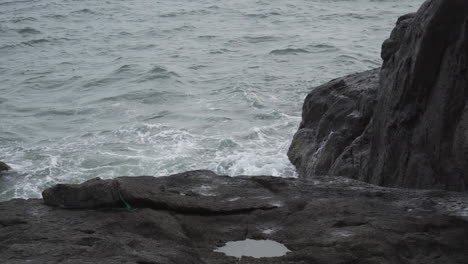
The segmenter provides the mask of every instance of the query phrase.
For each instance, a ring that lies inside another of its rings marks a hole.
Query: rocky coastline
[[[426,263],[466,263],[468,256],[468,35],[468,3],[464,0],[427,0],[417,12],[400,17],[391,35],[382,45],[382,68],[339,78],[313,89],[304,101],[302,121],[287,154],[299,173],[298,179],[265,176],[251,177],[245,176],[227,177],[203,170],[186,172],[164,177],[119,177],[111,180],[93,179],[81,184],[59,184],[43,191],[43,199],[16,199],[0,203],[0,263],[165,263],[299,263],[337,264]],[[228,256],[216,250],[227,243],[246,239],[278,241],[290,251],[282,256],[263,258]],[[11,168],[0,162],[0,173]]]
[[[466,263],[466,247],[468,240],[468,194],[435,190],[408,190],[380,187],[343,177],[323,176],[301,179],[270,177],[230,177],[217,175],[210,171],[192,171],[166,177],[121,177],[111,180],[91,180],[79,185],[58,185],[43,192],[44,200],[14,200],[0,203],[0,259],[5,263],[174,263],[315,263]],[[279,241],[291,251],[284,256],[271,258],[229,257],[214,250],[227,242],[246,239]]]
[[[293,140],[288,156],[303,178],[316,175],[332,175],[348,177],[383,186],[414,188],[437,188],[464,192],[468,187],[468,73],[468,42],[467,31],[468,3],[464,1],[426,1],[417,13],[413,13],[400,17],[390,37],[382,44],[383,67],[373,71],[355,74],[335,80],[314,89],[305,99],[301,125]]]

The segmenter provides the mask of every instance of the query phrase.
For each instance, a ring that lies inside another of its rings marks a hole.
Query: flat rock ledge
[[[121,177],[111,180],[94,179],[78,185],[60,184],[44,191],[42,199],[22,200],[18,199],[0,203],[0,263],[172,263],[176,264],[193,263],[321,263],[325,264],[386,263],[466,263],[468,240],[468,194],[435,190],[402,190],[375,186],[351,179],[331,176],[300,179],[271,177],[219,176],[210,171],[192,171],[165,177]],[[291,252],[282,257],[264,258],[243,257],[241,260],[213,251],[227,242],[248,239],[270,239],[284,244]]]

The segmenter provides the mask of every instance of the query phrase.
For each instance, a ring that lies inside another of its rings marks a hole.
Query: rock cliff
[[[463,0],[430,0],[425,2],[418,12],[400,17],[390,37],[382,46],[382,69],[348,76],[313,89],[304,102],[302,123],[292,142],[288,155],[302,177],[317,175],[340,175],[384,186],[416,188],[438,188],[461,191],[468,189],[468,2]]]

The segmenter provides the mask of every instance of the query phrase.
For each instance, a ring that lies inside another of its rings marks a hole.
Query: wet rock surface
[[[295,136],[288,154],[291,162],[295,164],[302,178],[317,175],[336,175],[349,177],[384,186],[419,188],[437,188],[460,191],[468,189],[468,28],[468,2],[463,0],[428,0],[417,12],[400,17],[390,37],[382,46],[383,64],[379,73],[374,71],[351,75],[315,88],[305,99],[301,126]]]
[[[435,0],[426,2],[416,14],[410,14],[399,19],[397,26],[383,46],[384,60],[380,77],[379,99],[374,113],[371,155],[369,177],[370,182],[383,185],[424,188],[441,188],[453,190],[466,190],[468,186],[468,42],[468,2],[461,0]],[[388,43],[393,43],[390,49]]]
[[[57,185],[43,192],[44,204],[66,208],[98,208],[126,206],[126,203],[136,207],[145,207],[160,210],[173,210],[181,213],[214,214],[248,212],[259,209],[266,210],[278,207],[280,202],[266,189],[259,189],[257,182],[243,179],[237,176],[234,180],[226,177],[219,177],[211,171],[205,171],[201,173],[194,171],[167,177],[153,177],[149,176],[133,177],[121,177],[110,180],[94,179],[79,185],[69,185],[65,184]]]
[[[379,83],[379,69],[351,75],[337,79],[313,89],[306,98],[303,106],[302,121],[298,130],[291,144],[288,154],[290,160],[297,168],[299,175],[303,176],[326,175],[336,175],[360,178],[356,176],[365,174],[368,168],[368,162],[370,151],[370,129],[369,124],[374,111]]]
[[[233,177],[219,176],[209,171],[194,171],[165,177],[122,177],[111,180],[92,180],[80,185],[59,185],[45,191],[43,200],[14,200],[0,203],[0,260],[4,263],[239,263],[239,259],[213,251],[228,242],[249,239],[278,241],[292,251],[282,257],[262,258],[242,257],[242,263],[466,263],[466,248],[468,244],[468,194],[442,191],[403,190],[380,187],[341,177],[323,177],[296,179],[268,177]]]

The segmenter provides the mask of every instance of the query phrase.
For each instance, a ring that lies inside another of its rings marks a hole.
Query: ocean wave
[[[0,50],[4,50],[7,51],[10,49],[23,49],[29,47],[39,47],[49,45],[51,44],[56,45],[63,44],[61,43],[69,41],[72,39],[64,38],[40,38],[36,39],[31,39],[26,41],[22,41],[14,43],[9,43],[0,47]],[[30,32],[32,33],[24,34],[23,34],[22,38],[24,39],[28,35],[37,35],[41,32],[35,33]]]
[[[81,9],[71,12],[73,14],[97,14],[96,12],[88,8],[83,8],[85,9]]]
[[[205,9],[198,9],[196,10],[187,10],[171,12],[164,13],[160,15],[159,16],[159,17],[166,18],[172,18],[182,16],[191,16],[202,15],[206,15],[210,13],[211,12]],[[216,9],[216,7],[212,6],[214,7],[208,7],[211,9]]]
[[[0,6],[12,5],[17,4],[28,3],[32,1],[30,0],[17,0],[15,1],[8,1],[0,2]]]
[[[346,54],[342,54],[336,57],[337,62],[338,61],[359,61],[359,59],[355,56]]]
[[[139,81],[140,82],[149,81],[157,79],[167,79],[173,77],[179,77],[181,76],[177,73],[173,71],[168,70],[166,67],[160,66],[153,66],[153,68],[148,71]]]
[[[224,139],[220,139],[218,144],[217,149],[218,151],[222,151],[226,149],[233,149],[238,148],[240,147],[240,143],[238,143],[232,138],[226,138]]]
[[[21,42],[21,44],[29,46],[33,46],[37,44],[47,43],[51,41],[50,40],[42,38],[43,39],[36,39],[23,42]]]
[[[10,21],[14,23],[16,23],[29,22],[27,21],[32,22],[37,21],[37,19],[33,17],[16,17],[10,20]]]
[[[23,46],[27,46],[32,47],[40,46],[47,43],[55,43],[59,41],[67,41],[71,39],[62,38],[60,39],[51,39],[41,38],[39,39],[34,39],[13,44],[8,44],[1,46],[0,45],[0,50],[5,50],[19,48]]]
[[[349,12],[347,13],[336,13],[320,15],[320,19],[325,20],[336,20],[337,18],[341,19],[352,18],[350,19],[367,20],[378,19],[379,17],[375,15],[366,14],[354,13]]]
[[[153,120],[163,118],[168,116],[172,114],[172,112],[170,111],[161,111],[159,112],[155,115],[153,115],[149,117],[144,118],[143,120],[144,122],[148,122]]]
[[[277,111],[271,111],[271,112],[256,114],[253,115],[253,118],[257,120],[277,120],[281,118],[283,116]]]
[[[263,103],[261,97],[256,91],[256,87],[250,84],[246,83],[239,83],[231,85],[216,90],[211,93],[213,95],[220,95],[214,102],[228,102],[230,101],[247,103],[249,107],[260,109],[267,107]]]
[[[151,49],[157,47],[157,45],[153,44],[137,44],[137,45],[129,47],[130,50],[143,51],[141,50]]]
[[[210,122],[220,123],[223,122],[227,122],[232,121],[232,118],[221,116],[212,116],[204,118],[206,120]]]
[[[134,72],[138,71],[139,65],[137,64],[126,64],[121,66],[112,73],[118,75],[123,73],[127,73]]]
[[[25,34],[23,35],[30,34],[38,34],[42,33],[40,31],[30,27],[24,27],[26,28],[17,29],[16,31],[20,34]]]
[[[314,52],[314,53],[331,52],[335,52],[339,51],[339,48],[337,46],[330,44],[312,44],[307,46],[308,50]]]
[[[66,15],[56,14],[52,14],[50,15],[46,15],[43,17],[55,19],[57,20],[61,20],[66,18],[67,17]]]
[[[301,53],[310,53],[307,49],[299,48],[287,48],[283,49],[276,49],[271,51],[270,54],[275,55],[288,55],[290,54],[295,55]]]
[[[189,69],[196,70],[197,70],[208,67],[207,65],[193,65],[189,67]]]
[[[280,38],[276,36],[245,36],[244,38],[247,42],[252,43],[258,43],[267,42],[278,41]]]
[[[214,169],[215,172],[222,175],[226,175],[235,176],[239,175],[260,176],[264,175],[280,177],[295,177],[297,176],[294,168],[289,164],[289,160],[285,154],[278,154],[260,155],[256,153],[248,152],[244,152],[242,153],[235,153],[224,158],[219,162]]]
[[[209,51],[209,54],[221,54],[229,52],[235,52],[234,50],[226,49],[227,48],[223,48],[221,49],[213,50]]]
[[[6,45],[0,46],[0,50],[6,50],[15,48],[17,45],[13,44],[8,44]]]
[[[213,39],[217,37],[218,36],[212,35],[200,35],[202,36],[198,36],[198,38],[203,39]]]
[[[152,104],[160,102],[169,101],[170,98],[185,97],[185,95],[171,92],[164,91],[148,90],[142,90],[138,91],[134,91],[122,94],[111,96],[105,97],[94,101],[98,103],[107,102],[111,102],[124,101],[137,102],[145,104]]]
[[[105,86],[119,80],[119,78],[117,77],[104,77],[106,78],[102,78],[90,80],[82,84],[82,87],[87,89],[84,90],[89,90],[89,88],[93,88],[98,87]]]
[[[45,110],[39,109],[35,109],[34,112],[33,116],[37,117],[52,116],[65,116],[84,115],[91,114],[93,110],[91,109],[49,109]]]
[[[195,29],[196,29],[196,27],[191,25],[182,25],[184,26],[180,26],[169,29],[163,30],[163,32],[167,33],[171,33],[175,31],[177,32],[182,31],[191,31]]]
[[[257,13],[251,13],[245,14],[246,17],[255,18],[268,18],[274,16],[280,16],[281,14],[282,13],[275,11],[271,11],[273,12]]]
[[[123,175],[135,176],[140,175],[167,175],[191,169],[210,169],[222,174],[233,175],[268,175],[294,177],[295,173],[284,152],[289,142],[288,138],[277,137],[278,124],[264,127],[256,127],[239,135],[208,135],[181,128],[176,128],[166,124],[139,123],[135,125],[109,130],[84,131],[80,134],[59,138],[53,138],[30,145],[22,144],[15,147],[2,147],[0,158],[11,164],[16,175],[14,181],[4,187],[0,186],[0,197],[39,197],[41,191],[46,187],[60,182],[77,183],[94,177],[111,178]],[[244,137],[253,134],[249,141],[245,141]]]

